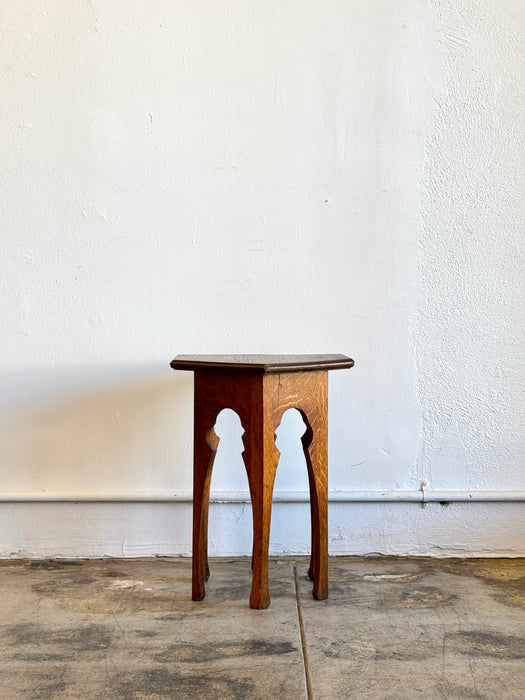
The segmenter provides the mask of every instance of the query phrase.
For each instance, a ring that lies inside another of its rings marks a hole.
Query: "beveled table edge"
[[[343,354],[292,355],[275,355],[245,354],[243,355],[177,355],[170,363],[171,369],[192,371],[203,370],[237,372],[249,372],[267,374],[332,370],[350,368],[354,366],[354,360]]]

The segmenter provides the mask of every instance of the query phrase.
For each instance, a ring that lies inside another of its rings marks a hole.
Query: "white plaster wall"
[[[343,352],[355,358],[356,368],[330,375],[330,491],[361,503],[333,503],[329,514],[332,553],[524,554],[524,398],[523,225],[525,74],[525,5],[518,0],[425,0],[174,2],[167,0],[6,0],[0,5],[2,109],[0,115],[1,243],[0,556],[74,556],[188,554],[191,550],[191,506],[154,500],[191,494],[192,377],[167,367],[176,353],[255,352]],[[210,543],[213,554],[247,554],[250,550],[250,508],[243,503],[212,505]],[[222,439],[211,489],[220,492],[246,492],[238,420],[225,412],[216,428]],[[308,507],[300,503],[277,503],[272,528],[272,553],[309,551]],[[296,415],[288,414],[278,434],[282,456],[276,484],[277,494],[308,489]],[[413,501],[419,492],[439,500],[443,492],[488,502],[424,506]],[[127,497],[151,503],[77,503],[81,500]],[[64,503],[14,502],[63,497]]]

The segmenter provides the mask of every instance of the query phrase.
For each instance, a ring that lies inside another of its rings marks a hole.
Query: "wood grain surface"
[[[243,437],[244,448],[243,457],[248,477],[253,513],[253,550],[252,559],[253,579],[249,605],[253,608],[262,609],[268,607],[270,600],[268,578],[268,555],[273,488],[279,459],[279,452],[275,444],[275,433],[286,410],[293,407],[300,411],[307,428],[302,440],[309,478],[312,528],[312,550],[309,574],[313,581],[313,595],[319,600],[328,596],[327,474],[328,384],[328,370],[279,373],[240,372],[208,368],[195,371],[193,549],[192,598],[199,601],[205,596],[205,582],[209,574],[207,556],[209,495],[213,463],[219,440],[214,430],[217,415],[223,408],[230,408],[238,414],[245,431]]]

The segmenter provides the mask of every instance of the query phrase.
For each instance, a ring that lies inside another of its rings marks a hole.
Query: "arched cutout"
[[[244,428],[237,413],[231,409],[223,408],[217,416],[214,428],[209,431],[217,436],[217,444],[212,476],[212,491],[244,491],[248,490],[247,478],[242,453],[244,449],[243,437],[244,433]]]
[[[280,453],[279,467],[276,476],[274,491],[309,491],[309,485],[306,460],[304,455],[305,439],[311,440],[310,435],[311,431],[307,426],[300,411],[293,407],[284,412],[276,432],[276,445]]]

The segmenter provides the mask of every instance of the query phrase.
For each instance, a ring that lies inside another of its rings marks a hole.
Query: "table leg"
[[[268,576],[268,554],[270,534],[271,514],[273,489],[279,456],[279,452],[275,445],[275,428],[272,420],[263,420],[262,406],[260,411],[253,412],[249,421],[249,426],[244,436],[245,450],[243,454],[248,476],[253,516],[252,582],[252,587],[250,597],[250,608],[263,609],[268,607],[270,603]]]
[[[209,578],[208,555],[208,518],[210,487],[213,464],[219,440],[214,430],[214,426],[217,413],[206,409],[199,403],[200,399],[196,394],[194,421],[194,455],[193,510],[193,538],[192,561],[192,599],[196,601],[202,599],[205,595],[205,581]]]
[[[321,600],[328,598],[328,494],[327,471],[327,432],[322,425],[317,425],[315,432],[308,429],[303,437],[303,445],[309,476],[312,543],[312,548],[310,564],[308,575],[314,581],[313,594],[316,599]]]
[[[328,374],[318,372],[305,374],[296,380],[300,386],[298,407],[307,428],[302,438],[303,449],[307,466],[310,492],[311,534],[311,556],[308,577],[313,580],[313,596],[320,600],[328,598]]]

